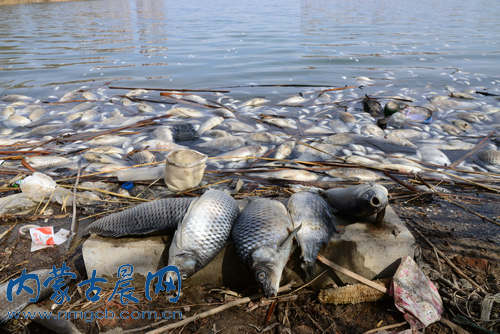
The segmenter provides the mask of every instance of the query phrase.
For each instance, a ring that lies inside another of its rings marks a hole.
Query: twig
[[[469,332],[464,329],[456,324],[445,318],[441,318],[440,321],[442,323],[451,328],[455,333],[460,334],[469,334]]]
[[[91,188],[87,187],[77,186],[76,189],[81,190],[93,191],[118,197],[134,200],[145,202],[149,202],[149,200],[143,198],[135,197],[130,196],[117,193],[97,188]],[[67,188],[72,186],[62,185],[60,186]]]
[[[455,265],[451,261],[445,254],[441,251],[426,237],[418,229],[414,227],[414,229],[431,247],[436,249],[437,252],[445,261],[458,275],[462,277],[468,281],[479,290],[483,292],[483,293],[487,293],[487,291],[473,280],[464,273]]]
[[[147,332],[147,334],[157,334],[164,333],[175,328],[181,327],[185,325],[200,319],[206,318],[210,316],[224,311],[230,308],[247,303],[258,298],[263,297],[260,294],[255,296],[249,297],[240,298],[225,304],[204,312],[195,315],[174,323],[161,327],[151,331]],[[291,283],[280,288],[278,292],[288,291],[291,287]]]
[[[348,276],[379,291],[383,293],[387,293],[387,289],[382,285],[374,282],[363,277],[351,271],[332,262],[327,259],[321,255],[318,255],[317,258],[319,261],[335,270]]]
[[[80,163],[78,168],[76,180],[73,189],[73,213],[72,217],[71,230],[72,234],[76,234],[78,231],[78,226],[76,222],[76,198],[77,188],[79,183],[81,171]]]
[[[17,224],[16,222],[15,224],[14,224],[7,230],[0,235],[0,241],[10,232],[14,229]]]
[[[491,131],[491,132],[476,144],[473,148],[460,158],[451,164],[449,167],[454,168],[463,161],[472,155],[476,152],[481,148],[486,145],[487,140],[495,133],[495,131]]]
[[[187,89],[159,88],[140,88],[126,87],[112,86],[108,86],[109,89],[130,90],[134,90],[141,89],[153,91],[174,91],[181,92],[205,92],[224,93],[228,93],[231,91],[227,90],[223,90],[203,89]]]
[[[398,323],[390,325],[380,327],[369,330],[364,332],[363,334],[369,334],[378,332],[384,330],[396,328],[403,326],[407,324],[407,322],[400,322],[402,323]]]

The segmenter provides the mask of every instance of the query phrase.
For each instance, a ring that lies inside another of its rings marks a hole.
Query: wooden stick
[[[14,224],[7,230],[0,235],[0,241],[10,232],[14,229],[17,224],[16,222],[15,224]]]
[[[387,293],[387,289],[382,285],[374,282],[363,277],[351,271],[332,262],[321,255],[318,255],[317,258],[319,261],[335,270],[348,276],[359,281],[360,282],[369,286],[383,293]]]
[[[369,330],[364,332],[363,334],[369,334],[378,332],[384,330],[388,329],[397,328],[403,326],[407,324],[407,322],[400,322],[402,323],[398,323],[390,325],[380,327]]]
[[[262,295],[256,295],[256,296],[240,298],[225,304],[195,315],[184,319],[180,321],[167,325],[148,332],[145,334],[157,334],[164,333],[170,330],[181,327],[197,320],[209,317],[210,316],[216,314],[233,307],[247,303],[255,299],[262,297]],[[291,283],[280,288],[279,292],[287,291],[291,289]]]
[[[183,89],[163,88],[138,88],[128,87],[112,86],[108,86],[109,89],[130,90],[142,89],[146,90],[157,91],[167,91],[190,92],[205,92],[224,93],[228,93],[231,91],[227,90],[222,90],[202,89]]]

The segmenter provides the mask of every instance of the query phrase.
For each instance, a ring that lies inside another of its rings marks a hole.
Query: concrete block
[[[92,234],[84,243],[82,247],[82,251],[87,274],[90,277],[95,268],[97,276],[105,276],[116,277],[118,268],[122,265],[131,263],[134,267],[134,274],[140,274],[144,276],[150,271],[155,272],[161,264],[162,255],[168,243],[169,237],[161,236],[157,236],[145,238],[104,238]]]
[[[321,251],[322,255],[341,266],[346,268],[369,279],[388,277],[392,276],[397,268],[400,258],[407,256],[414,257],[415,240],[413,236],[391,207],[387,206],[384,221],[380,224],[375,224],[373,215],[366,221],[347,225],[341,233],[334,235],[327,246]],[[358,282],[342,274],[336,273],[317,281],[316,287],[321,288],[330,284],[338,278],[345,283],[356,283]],[[317,263],[315,272],[319,273],[324,270],[323,266]]]

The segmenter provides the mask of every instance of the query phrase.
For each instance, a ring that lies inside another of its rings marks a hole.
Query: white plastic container
[[[165,183],[170,190],[175,191],[181,191],[195,187],[199,185],[203,177],[206,166],[207,156],[194,150],[186,149],[179,150],[176,150],[169,153],[166,158],[165,177]]]

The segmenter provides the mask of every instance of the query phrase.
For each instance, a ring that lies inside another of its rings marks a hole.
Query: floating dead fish
[[[266,115],[266,116],[262,118],[262,121],[268,124],[270,124],[278,127],[283,128],[297,129],[296,121],[292,119],[287,118],[283,118],[271,117]]]
[[[190,205],[194,199],[190,198],[167,198],[153,201],[141,204],[129,209],[109,215],[95,221],[88,226],[85,234],[93,233],[102,236],[114,238],[128,236],[141,236],[153,234],[170,230],[175,230],[184,217]]]
[[[289,106],[294,107],[301,106],[309,100],[307,98],[306,100],[303,96],[299,95],[295,95],[288,98],[279,102],[277,105],[282,106]]]
[[[224,118],[235,118],[235,116],[233,112],[225,108],[218,108],[213,110],[213,114],[220,116]]]
[[[480,123],[480,122],[489,120],[488,116],[483,113],[479,112],[459,112],[455,115],[460,119],[461,119],[470,123]]]
[[[188,210],[182,221],[179,225],[175,233],[169,250],[168,261],[168,265],[176,265],[181,273],[183,280],[202,268],[219,253],[225,245],[228,239],[235,220],[239,212],[238,206],[235,200],[223,191],[213,190],[208,190],[190,205]]]
[[[96,96],[95,94],[91,92],[86,91],[82,93],[83,98],[90,101],[94,101],[98,100],[97,94]]]
[[[278,136],[268,132],[259,132],[251,135],[250,138],[252,141],[265,143],[274,144],[281,144],[285,140]]]
[[[201,118],[205,116],[206,115],[202,112],[198,110],[193,109],[184,107],[173,107],[166,112],[166,115],[170,115],[185,118]]]
[[[463,92],[458,92],[454,91],[450,93],[450,97],[462,99],[472,100],[476,99],[475,97],[470,94]]]
[[[137,107],[138,111],[144,113],[153,113],[155,111],[154,108],[150,105],[144,102],[142,102],[137,105]]]
[[[95,138],[89,141],[89,145],[94,146],[120,146],[129,141],[130,139],[126,137],[122,136],[114,135],[104,135]]]
[[[333,177],[347,180],[351,180],[368,182],[377,181],[385,178],[381,174],[371,170],[363,168],[349,168],[337,167],[326,171],[327,174]]]
[[[227,120],[224,124],[230,131],[235,132],[254,132],[256,131],[255,127],[237,120]]]
[[[267,151],[267,147],[260,145],[250,145],[252,146],[247,146],[239,148],[235,150],[223,153],[215,157],[213,160],[236,161],[238,161],[247,157],[254,157],[254,156],[258,157],[263,155]]]
[[[471,125],[467,122],[463,120],[459,119],[457,120],[453,120],[452,123],[454,125],[459,129],[463,131],[468,131],[472,129]]]
[[[63,95],[64,96],[59,99],[59,102],[66,102],[71,100],[75,100],[78,94],[79,94],[79,90],[74,90],[69,92],[68,92]]]
[[[230,149],[235,149],[240,147],[244,145],[245,143],[245,139],[241,137],[235,136],[226,136],[228,137],[223,137],[214,139],[197,145],[198,147],[205,148],[213,149],[217,150],[222,151]]]
[[[171,127],[173,139],[176,141],[188,141],[196,139],[199,137],[198,133],[193,124],[189,123],[176,123],[169,126]]]
[[[253,98],[243,103],[240,107],[244,107],[248,106],[255,107],[261,106],[266,104],[271,101],[264,98]]]
[[[216,117],[211,117],[203,123],[201,125],[197,132],[199,134],[197,135],[201,135],[215,127],[216,127],[224,122],[224,118],[219,116],[214,116]]]
[[[285,169],[277,171],[272,172],[252,173],[251,175],[258,177],[276,179],[288,180],[295,181],[310,182],[318,180],[318,175],[314,173],[305,170],[291,169]]]
[[[430,100],[432,104],[439,108],[446,110],[448,109],[465,110],[472,110],[478,108],[478,104],[476,103],[461,101],[459,101],[451,99],[447,96],[435,96]]]
[[[293,194],[289,199],[287,204],[287,208],[289,212],[294,226],[301,226],[297,233],[297,239],[301,249],[301,258],[303,262],[301,266],[309,278],[311,278],[317,255],[323,246],[328,243],[330,237],[335,231],[334,218],[333,213],[329,205],[320,195],[305,191]]]
[[[369,97],[366,94],[362,101],[363,109],[363,111],[375,117],[383,116],[383,109],[381,105],[377,100],[377,99]]]
[[[347,112],[339,111],[338,113],[341,120],[346,123],[355,123],[356,121],[356,119],[352,114]]]
[[[143,89],[135,89],[130,91],[125,94],[128,97],[134,97],[146,94],[148,93],[148,91]]]
[[[274,200],[256,198],[250,201],[242,211],[235,223],[232,232],[232,237],[235,244],[237,254],[253,271],[257,281],[263,289],[264,293],[267,297],[276,296],[280,284],[282,273],[290,255],[293,238],[293,224],[285,207],[281,202]]]
[[[295,141],[289,141],[282,144],[277,147],[276,152],[274,156],[275,159],[287,159],[293,151],[295,147],[296,143]]]
[[[5,126],[10,128],[21,127],[28,125],[32,122],[31,121],[30,119],[20,115],[14,114],[10,116],[5,120],[3,122]]]
[[[421,160],[421,161],[438,165],[447,166],[451,164],[451,163],[448,157],[443,152],[436,148],[431,146],[421,146],[417,151],[417,159]]]
[[[21,101],[28,102],[33,100],[34,99],[28,96],[15,94],[11,94],[9,95],[5,95],[0,98],[0,100],[4,101],[5,102],[17,102]]]
[[[149,163],[156,161],[156,158],[154,154],[149,151],[145,150],[138,152],[136,152],[129,156],[132,161],[136,164],[140,164]]]
[[[333,209],[334,213],[342,216],[360,219],[368,217],[374,214],[382,213],[382,219],[383,217],[383,213],[388,203],[388,192],[386,188],[377,184],[363,184],[361,185],[345,188],[336,188],[328,190],[322,193]],[[376,221],[381,221],[378,216]]]
[[[44,169],[58,167],[67,166],[72,164],[72,160],[61,156],[52,156],[49,155],[45,156],[33,156],[25,158],[26,162],[35,169]]]
[[[486,150],[479,152],[477,155],[480,160],[488,164],[490,164],[496,166],[500,165],[500,151],[496,150]]]

